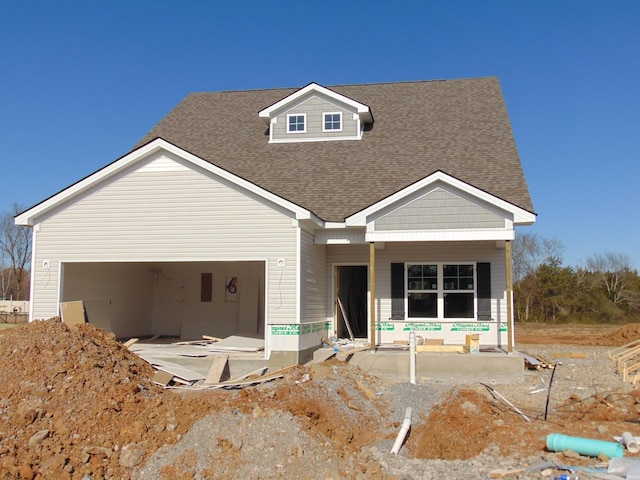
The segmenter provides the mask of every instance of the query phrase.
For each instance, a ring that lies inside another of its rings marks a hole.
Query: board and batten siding
[[[505,229],[505,218],[480,205],[441,188],[437,188],[427,194],[397,209],[375,221],[375,231],[404,231],[427,230],[465,229]]]
[[[272,140],[281,140],[317,138],[338,137],[354,137],[358,136],[358,123],[354,118],[354,112],[318,96],[314,96],[292,107],[278,115],[276,123],[271,125],[273,129],[272,136]],[[342,112],[342,131],[323,132],[324,113],[338,113]],[[288,121],[287,115],[296,115],[306,114],[306,131],[303,133],[287,133]]]
[[[494,321],[507,322],[505,266],[506,262],[505,249],[497,248],[494,241],[479,241],[477,242],[387,242],[384,247],[375,250],[376,277],[376,321],[388,321],[391,316],[391,263],[427,263],[431,262],[438,263],[448,262],[453,263],[462,263],[491,262],[491,289],[492,293],[491,308],[491,314]],[[337,264],[354,264],[369,263],[369,245],[328,245],[327,250],[327,262],[330,267]],[[327,279],[329,286],[332,279]]]
[[[292,323],[296,320],[297,232],[289,215],[261,202],[254,196],[204,171],[197,171],[176,160],[162,156],[139,164],[67,203],[49,216],[37,220],[35,228],[36,254],[34,261],[34,295],[33,318],[45,318],[57,313],[59,264],[66,261],[82,262],[203,261],[229,261],[262,260],[267,262],[267,315],[270,323]],[[277,259],[285,259],[285,268],[277,267]],[[43,269],[43,260],[50,261],[50,269]]]

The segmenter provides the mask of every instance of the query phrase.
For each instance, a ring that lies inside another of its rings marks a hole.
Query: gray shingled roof
[[[140,141],[136,148],[159,137],[306,209],[327,221],[340,221],[403,188],[439,170],[531,212],[533,208],[514,140],[498,79],[490,78],[336,86],[328,88],[369,106],[375,119],[372,129],[364,133],[362,140],[268,144],[267,124],[257,116],[259,111],[296,91],[292,89],[234,91],[190,94]]]

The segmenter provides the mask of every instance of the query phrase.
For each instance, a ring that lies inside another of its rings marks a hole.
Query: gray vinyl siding
[[[506,261],[505,250],[496,248],[493,241],[485,242],[434,242],[422,243],[418,242],[386,243],[384,248],[375,250],[375,260],[376,274],[375,283],[377,303],[376,307],[377,321],[387,321],[391,316],[391,300],[390,296],[391,288],[391,263],[418,262],[422,263],[435,262],[468,263],[477,262],[491,262],[492,318],[503,322],[507,320],[505,267]],[[327,259],[328,265],[369,263],[369,245],[328,245],[327,250]],[[332,279],[327,278],[328,286]]]
[[[505,229],[505,218],[479,205],[441,188],[437,188],[431,192],[376,220],[375,231],[413,231],[459,229]]]
[[[301,139],[341,137],[354,137],[358,135],[358,123],[353,117],[353,112],[323,98],[315,95],[276,116],[277,122],[273,127],[272,136],[273,140],[290,140]],[[288,119],[288,114],[306,114],[306,133],[287,133]],[[342,130],[334,132],[323,132],[324,113],[337,113],[342,112]]]
[[[301,271],[300,275],[301,281],[301,323],[307,323],[325,321],[327,314],[326,308],[327,296],[327,286],[325,281],[327,276],[326,253],[326,245],[315,245],[313,235],[305,231],[301,231]]]
[[[257,200],[254,196],[207,173],[193,170],[175,162],[160,159],[153,163],[161,168],[154,169],[149,165],[124,173],[67,204],[47,218],[39,219],[35,234],[37,247],[33,270],[35,286],[33,311],[35,319],[57,315],[59,265],[61,261],[113,262],[172,261],[222,261],[265,260],[267,264],[267,315],[270,323],[294,323],[296,319],[296,231],[290,216]],[[50,260],[51,268],[45,271],[41,265],[44,259]],[[278,258],[285,259],[285,268],[276,266]]]

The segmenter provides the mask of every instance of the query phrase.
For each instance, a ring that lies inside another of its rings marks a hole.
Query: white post
[[[410,383],[416,385],[416,342],[415,333],[412,326],[409,336],[409,345],[410,357],[409,361],[410,369]]]

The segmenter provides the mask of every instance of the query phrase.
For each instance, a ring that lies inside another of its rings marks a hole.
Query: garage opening
[[[83,301],[89,322],[114,333],[119,338],[150,336],[170,336],[188,340],[200,339],[205,335],[223,338],[233,335],[258,338],[264,338],[265,311],[265,263],[261,261],[234,262],[72,262],[62,263],[61,294],[60,302]]]
[[[349,338],[349,330],[347,326],[348,322],[353,334],[357,338],[367,338],[368,316],[367,302],[368,284],[368,268],[365,264],[355,266],[336,266],[336,327],[337,335],[341,338]]]

